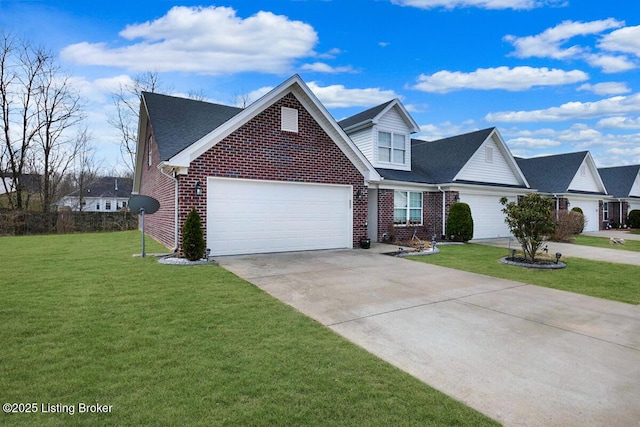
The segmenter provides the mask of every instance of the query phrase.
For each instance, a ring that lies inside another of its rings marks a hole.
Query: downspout
[[[441,193],[442,191],[442,232],[441,236],[445,236],[446,230],[445,224],[446,216],[446,192],[442,189],[440,185],[439,184],[437,188]]]
[[[175,168],[172,169],[173,172],[173,176],[165,172],[164,168],[159,166],[159,169],[162,174],[166,176],[174,182],[174,223],[175,227],[174,232],[174,246],[172,250],[174,252],[178,250],[178,230],[179,232],[178,221],[179,217],[178,216],[179,211],[178,206],[178,180],[176,176]]]
[[[618,199],[619,203],[619,223],[621,227],[623,224],[623,203],[622,199]]]
[[[556,221],[560,220],[559,219],[559,199],[557,195],[556,194],[552,195],[555,197],[556,203],[556,209],[555,207],[556,215]]]

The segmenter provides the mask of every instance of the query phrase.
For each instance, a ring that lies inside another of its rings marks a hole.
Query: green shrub
[[[628,220],[628,226],[632,228],[640,228],[640,210],[635,210],[635,209],[630,212],[629,211]]]
[[[446,229],[446,235],[453,240],[465,242],[473,238],[473,221],[471,211],[469,205],[465,203],[455,203],[450,206],[449,214],[447,218]]]
[[[200,217],[194,206],[188,215],[182,229],[182,248],[184,252],[185,258],[191,261],[195,261],[200,259],[203,257],[205,248],[205,242],[202,229]]]
[[[587,221],[586,217],[584,215],[583,210],[579,207],[575,207],[571,209],[571,212],[574,212],[580,214],[581,220],[581,225],[579,231],[574,234],[579,234],[583,232],[584,230],[584,226],[586,225]]]
[[[579,207],[575,207],[570,210],[573,212],[577,212],[581,214],[583,214],[583,210]]]

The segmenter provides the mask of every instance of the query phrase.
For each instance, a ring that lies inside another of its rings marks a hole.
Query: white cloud
[[[433,141],[478,130],[479,129],[473,120],[469,120],[461,123],[455,123],[448,121],[436,124],[430,124],[420,125],[420,132],[414,138],[430,141]]]
[[[640,26],[634,26],[632,27],[625,27],[612,32],[602,37],[598,47],[604,50],[629,53],[640,57]]]
[[[166,15],[153,21],[128,26],[119,34],[124,38],[134,42],[122,47],[110,47],[105,43],[82,42],[68,46],[62,50],[62,57],[66,60],[80,64],[124,67],[132,70],[143,71],[151,69],[162,72],[171,71],[191,72],[211,75],[249,71],[272,73],[281,73],[289,70],[296,59],[315,55],[313,48],[319,39],[315,31],[308,23],[293,21],[284,16],[262,11],[245,19],[238,17],[234,9],[227,7],[176,7],[172,8]]]
[[[338,108],[359,106],[362,107],[369,107],[381,104],[390,100],[399,97],[393,90],[383,90],[379,88],[349,89],[342,85],[333,85],[321,87],[315,82],[309,82],[308,85],[312,91],[327,108]]]
[[[392,0],[392,3],[403,6],[407,6],[425,9],[441,8],[452,9],[462,7],[473,7],[485,9],[508,9],[525,10],[543,6],[547,4],[559,4],[564,2],[552,0],[463,0]]]
[[[557,107],[553,107],[546,109],[523,111],[510,111],[491,113],[486,115],[485,120],[492,122],[529,122],[552,121],[560,121],[601,117],[605,116],[635,113],[640,113],[640,93],[627,96],[617,96],[593,102],[569,102]]]
[[[590,84],[585,84],[581,85],[578,89],[580,91],[589,91],[594,93],[598,95],[618,95],[628,93],[632,91],[629,88],[626,83],[622,82],[602,82],[604,83]]]
[[[399,97],[393,90],[383,90],[379,88],[349,89],[342,85],[321,86],[314,82],[308,82],[307,85],[325,107],[330,108],[365,107],[370,107],[375,106]],[[274,88],[272,87],[264,87],[249,93],[249,102],[253,102]]]
[[[595,125],[598,127],[608,129],[640,129],[640,117],[635,119],[628,117],[615,116],[617,117],[610,117],[602,119]]]
[[[354,69],[350,66],[333,67],[325,63],[320,62],[316,62],[311,64],[305,64],[301,66],[301,70],[317,72],[324,73],[333,73],[331,74],[340,73],[349,73],[354,72]]]
[[[522,137],[506,140],[507,144],[511,147],[526,148],[540,148],[555,147],[563,144],[559,141],[554,139],[544,138],[529,138]]]
[[[578,70],[566,71],[557,69],[539,68],[534,68],[526,66],[510,68],[504,66],[495,68],[479,69],[469,73],[445,71],[440,71],[430,75],[421,74],[418,78],[418,83],[412,88],[428,92],[447,93],[455,90],[470,89],[485,90],[502,89],[512,91],[522,91],[530,89],[535,86],[551,86],[569,84],[588,80],[588,74]]]
[[[573,37],[597,34],[610,29],[618,28],[624,25],[624,22],[609,18],[609,19],[586,22],[565,21],[534,36],[518,37],[511,35],[504,36],[504,40],[512,44],[515,48],[514,56],[522,58],[536,57],[545,58],[564,59],[574,57],[585,52],[585,48],[577,45],[571,46],[563,49],[562,45]]]
[[[624,55],[617,55],[619,56],[602,54],[589,54],[585,56],[586,61],[592,66],[601,68],[604,73],[613,73],[622,72],[637,68],[639,66]]]

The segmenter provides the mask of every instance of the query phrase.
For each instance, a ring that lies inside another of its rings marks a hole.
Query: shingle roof
[[[569,191],[569,186],[577,173],[581,165],[589,151],[571,153],[538,157],[528,159],[516,158],[517,163],[525,176],[531,187],[546,193],[565,193]]]
[[[407,172],[384,169],[378,169],[378,173],[386,179],[437,184],[450,183],[473,155],[496,128],[494,127],[434,141],[428,141],[412,139],[412,150],[411,154],[412,172]]]
[[[161,160],[167,160],[197,141],[242,111],[241,108],[182,98],[147,92],[143,92],[142,97],[147,109]]]
[[[627,166],[600,168],[598,170],[608,192],[611,195],[618,198],[624,198],[629,197],[630,192],[637,177],[640,172],[640,165],[632,165]]]
[[[343,129],[347,129],[355,125],[367,122],[373,120],[377,116],[390,104],[395,100],[391,100],[380,105],[376,106],[350,117],[344,119],[338,122],[338,123]]]
[[[133,181],[131,178],[112,177],[100,177],[89,184],[84,190],[84,197],[111,197],[126,198],[131,197]],[[79,196],[79,189],[69,194],[69,196]]]

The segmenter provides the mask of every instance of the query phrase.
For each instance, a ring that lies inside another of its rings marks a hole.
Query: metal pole
[[[139,212],[140,212],[141,216],[142,232],[142,251],[141,256],[145,258],[145,223],[144,225],[145,209],[141,208]]]

